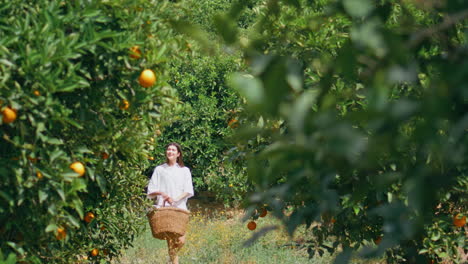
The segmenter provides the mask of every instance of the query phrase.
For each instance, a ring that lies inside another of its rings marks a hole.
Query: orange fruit
[[[267,210],[265,208],[261,208],[260,211],[260,215],[258,216],[262,217],[265,217],[267,214]]]
[[[150,160],[154,160],[154,158],[155,157],[151,156],[147,158]]]
[[[124,99],[124,101],[123,99],[119,107],[121,110],[127,110],[129,108],[130,104],[127,100]]]
[[[91,252],[91,256],[95,257],[96,256],[99,254],[99,250],[95,248],[95,250],[94,248]]]
[[[228,123],[228,125],[230,128],[234,128],[238,127],[238,120],[235,119],[231,119]]]
[[[40,92],[38,90],[34,90],[33,93],[35,96],[40,96]]]
[[[66,236],[66,229],[63,227],[59,227],[57,230],[56,234],[56,238],[57,240],[61,240],[65,238]]]
[[[257,225],[254,221],[250,221],[247,225],[247,228],[250,230],[255,230]]]
[[[80,162],[76,161],[78,162],[73,162],[70,166],[70,168],[78,174],[79,174],[80,177],[84,175],[85,173],[85,169],[84,165]]]
[[[38,172],[37,170],[36,175],[38,179],[42,179],[43,177],[42,173],[39,171]]]
[[[158,128],[155,132],[156,135],[159,136],[163,133],[161,132]]]
[[[90,223],[95,217],[95,216],[92,212],[88,212],[88,214],[87,212],[84,218],[84,220],[86,223]]]
[[[17,115],[16,110],[9,107],[6,107],[2,112],[2,119],[3,123],[8,124],[14,122],[17,117]]]
[[[108,159],[109,158],[109,154],[105,152],[102,152],[101,154],[101,158],[104,159]]]
[[[141,58],[141,51],[139,47],[140,46],[134,46],[130,48],[130,57],[134,59],[138,59]]]
[[[453,218],[453,224],[457,227],[462,227],[466,225],[466,216],[460,217],[460,214],[456,214]]]
[[[35,158],[28,156],[28,161],[29,159],[32,163],[36,163],[38,160],[38,158]]]
[[[103,224],[100,228],[101,231],[104,231],[105,230],[105,226]]]
[[[155,73],[152,70],[148,69],[144,69],[146,70],[142,71],[139,77],[139,84],[143,87],[147,88],[153,85],[156,81],[156,77]]]
[[[374,238],[374,242],[377,246],[378,245],[381,243],[382,237],[383,236],[381,236],[377,237],[375,240]]]

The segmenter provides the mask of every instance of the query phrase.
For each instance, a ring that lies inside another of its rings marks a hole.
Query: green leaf
[[[238,31],[237,26],[234,20],[227,16],[223,15],[218,15],[214,17],[214,23],[218,31],[223,38],[226,42],[227,44],[231,44],[235,42],[237,38]]]
[[[354,17],[360,18],[363,17],[367,16],[374,8],[373,4],[371,0],[343,0],[343,5],[347,13]]]
[[[67,155],[65,153],[65,152],[59,149],[55,149],[50,155],[50,162],[52,163],[59,157]]]
[[[0,59],[0,63],[5,65],[9,67],[13,67],[15,65],[9,61],[5,59]]]
[[[353,210],[356,215],[358,215],[360,211],[360,206],[356,205],[354,207],[353,205]]]
[[[48,209],[49,214],[54,215],[58,214],[57,213],[57,208],[55,203],[51,203],[53,204],[49,204]]]
[[[94,152],[90,150],[90,149],[85,146],[81,146],[77,148],[76,151],[80,153],[88,153],[92,154]]]
[[[0,197],[1,197],[6,200],[7,200],[10,207],[14,205],[15,201],[10,195],[3,191],[0,191]]]
[[[436,241],[440,239],[441,235],[441,232],[437,230],[433,233],[432,232],[431,239],[432,241]]]
[[[7,258],[2,264],[13,264],[17,263],[17,258],[15,254],[14,253],[10,253]]]
[[[66,201],[66,197],[64,192],[62,188],[57,188],[56,191],[59,195],[63,201]]]
[[[6,242],[7,245],[13,249],[18,253],[21,255],[24,255],[25,253],[24,249],[19,244],[12,242]]]
[[[69,118],[64,118],[65,121],[70,124],[79,129],[83,129],[83,126],[74,120],[73,120]]]
[[[292,60],[288,60],[287,65],[287,71],[286,80],[289,85],[297,92],[300,92],[303,88],[303,76],[301,67],[298,61]]]
[[[61,139],[55,138],[46,137],[46,142],[50,144],[56,145],[60,145],[64,143],[63,142]]]
[[[78,219],[75,217],[71,215],[67,215],[67,218],[72,225],[78,228],[80,227],[80,223]]]
[[[253,76],[252,75],[235,73],[231,76],[230,80],[230,84],[236,89],[246,98],[248,103],[256,106],[262,104],[264,97],[264,91],[263,87],[262,82]]]
[[[351,39],[356,43],[370,48],[379,56],[384,56],[387,52],[387,45],[380,31],[381,23],[375,19],[371,19],[360,25],[355,25],[351,30]]]
[[[102,193],[106,193],[107,191],[106,184],[107,186],[106,182],[107,183],[106,179],[99,174],[96,175],[96,180],[99,187]]]
[[[41,203],[45,200],[47,199],[48,195],[48,193],[41,190],[39,190],[38,194],[39,198],[39,202]]]
[[[82,178],[74,178],[71,185],[73,187],[68,191],[68,195],[69,194],[80,191],[86,190],[87,184],[86,186],[86,181]]]
[[[45,231],[46,232],[55,232],[58,228],[58,226],[54,223],[49,224],[46,228]]]
[[[315,102],[317,98],[318,94],[318,90],[307,90],[297,99],[289,115],[290,124],[292,129],[297,132],[303,132],[304,125],[305,121],[305,118],[309,116],[309,112],[312,110],[312,106]]]
[[[72,201],[73,207],[74,207],[76,212],[78,213],[81,219],[84,217],[83,206],[83,204],[81,200],[77,197],[75,197]],[[78,226],[79,228],[79,223]]]

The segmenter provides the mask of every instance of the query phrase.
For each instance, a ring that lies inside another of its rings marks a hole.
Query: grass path
[[[292,239],[284,231],[279,229],[269,232],[250,247],[243,246],[244,242],[251,237],[254,232],[247,229],[246,223],[242,221],[242,211],[226,210],[219,206],[199,210],[192,208],[192,216],[189,224],[186,244],[180,253],[180,263],[207,264],[213,263],[258,264],[304,264],[308,263],[321,264],[333,263],[331,255],[320,258],[309,259],[306,250],[291,246]],[[112,264],[159,264],[168,263],[166,242],[152,237],[148,224],[146,230],[140,237],[136,238],[133,248],[125,250],[119,260],[115,260]],[[278,224],[277,220],[268,215],[264,218],[257,219],[257,228]],[[377,262],[362,262],[355,263],[379,263]]]

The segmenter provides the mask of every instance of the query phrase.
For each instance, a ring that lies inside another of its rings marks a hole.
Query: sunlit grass
[[[216,210],[212,209],[208,211],[193,210],[187,233],[187,239],[186,244],[180,252],[180,263],[219,263],[270,264],[279,263],[283,264],[304,263],[328,264],[333,262],[332,256],[326,255],[317,258],[309,259],[305,249],[292,246],[292,242],[297,237],[290,238],[284,230],[280,228],[269,232],[249,247],[244,246],[245,241],[249,239],[254,232],[247,229],[246,223],[242,221],[242,211],[237,211],[220,209]],[[134,247],[124,251],[120,259],[112,262],[125,264],[168,263],[166,242],[152,237],[148,224],[146,230],[134,243]],[[257,230],[267,226],[279,224],[277,220],[267,214],[267,217],[257,219]],[[301,236],[304,230],[299,228],[296,236]],[[370,262],[358,261],[357,263],[383,263],[381,262]]]

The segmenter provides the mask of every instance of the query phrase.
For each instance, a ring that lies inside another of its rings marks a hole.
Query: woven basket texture
[[[167,240],[165,239],[181,236],[185,234],[190,215],[189,211],[183,209],[171,207],[164,207],[151,210],[147,215],[151,229],[153,237],[158,239]]]

